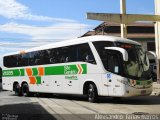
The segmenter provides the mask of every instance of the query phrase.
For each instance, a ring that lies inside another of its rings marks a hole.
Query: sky
[[[7,53],[23,50],[34,47],[55,42],[69,39],[76,38],[82,35],[86,32],[93,29],[102,22],[99,21],[89,20],[85,17],[87,12],[106,13],[120,13],[120,0],[0,0],[0,66],[2,66],[2,56]],[[154,0],[127,0],[127,14],[154,14]]]

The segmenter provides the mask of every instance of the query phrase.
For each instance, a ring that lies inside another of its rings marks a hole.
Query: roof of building
[[[153,39],[155,38],[154,23],[152,22],[137,22],[127,25],[127,38],[153,38]],[[86,34],[82,35],[82,37],[84,36],[99,35],[105,35],[116,36],[120,37],[121,33],[120,35],[120,24],[116,23],[108,22],[103,22],[103,23],[94,28],[93,31],[89,31],[85,33]]]

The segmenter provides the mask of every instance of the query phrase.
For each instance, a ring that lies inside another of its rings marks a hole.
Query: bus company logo
[[[65,76],[65,79],[72,80],[78,80],[78,77],[73,75],[74,76]]]
[[[72,67],[68,65],[67,65],[65,66],[64,67],[64,74],[68,75],[71,74],[77,74],[77,72],[74,68],[73,70]]]
[[[64,73],[65,75],[74,74],[83,74],[84,69],[83,68],[81,64],[76,64],[78,65],[68,65],[64,66]]]
[[[13,71],[3,71],[3,76],[12,76],[13,75]]]

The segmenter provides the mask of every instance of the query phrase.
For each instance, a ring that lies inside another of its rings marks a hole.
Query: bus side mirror
[[[119,51],[122,55],[124,61],[128,61],[128,53],[125,49],[117,47],[105,47],[104,49],[108,50]]]

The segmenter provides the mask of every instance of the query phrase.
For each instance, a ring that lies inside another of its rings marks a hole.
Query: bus
[[[28,96],[32,93],[44,93],[65,94],[69,94],[86,95],[89,102],[96,102],[99,95],[100,96],[122,97],[139,96],[146,96],[151,94],[152,90],[152,82],[149,61],[145,51],[140,44],[136,42],[131,40],[118,37],[95,35],[96,36],[91,36],[73,39],[42,46],[29,49],[9,54],[4,55],[3,60],[3,74],[2,85],[4,90],[14,91],[16,95],[21,96]]]

